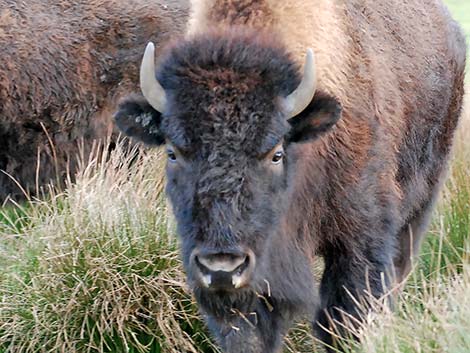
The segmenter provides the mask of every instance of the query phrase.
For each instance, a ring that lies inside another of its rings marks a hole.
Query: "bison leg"
[[[395,267],[395,274],[397,283],[403,283],[411,271],[412,270],[413,260],[419,253],[422,241],[429,225],[432,213],[440,188],[440,182],[439,185],[435,186],[430,198],[424,205],[401,230],[398,237],[399,243],[397,256],[394,261]]]
[[[325,266],[320,288],[321,300],[321,305],[314,328],[320,339],[335,352],[341,351],[341,341],[334,337],[349,338],[356,338],[355,328],[369,307],[367,299],[371,297],[378,298],[382,297],[389,285],[389,276],[385,275],[391,271],[393,267],[392,255],[394,247],[393,238],[388,236],[389,242],[376,242],[372,240],[355,249],[341,250],[336,247],[331,246],[328,252],[324,254]]]

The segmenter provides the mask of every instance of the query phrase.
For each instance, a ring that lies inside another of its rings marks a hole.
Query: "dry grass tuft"
[[[453,353],[468,352],[470,347],[470,337],[467,330],[470,325],[470,267],[466,264],[463,272],[457,273],[450,270],[447,274],[431,281],[423,277],[418,280],[412,280],[413,285],[402,294],[393,312],[387,307],[375,302],[373,310],[366,311],[365,322],[359,325],[349,325],[351,334],[360,338],[360,343],[347,338],[342,344],[347,352],[382,353],[393,353],[444,352]]]
[[[206,336],[191,297],[187,291],[174,239],[168,235],[166,206],[162,192],[162,165],[159,151],[148,155],[138,148],[123,152],[121,145],[111,156],[98,152],[89,160],[85,161],[76,181],[61,194],[55,194],[47,201],[33,201],[22,210],[29,220],[19,228],[16,221],[7,222],[2,232],[9,237],[0,251],[0,262],[7,265],[0,270],[0,352],[62,352],[66,353],[99,352],[165,352],[169,353],[215,351]]]

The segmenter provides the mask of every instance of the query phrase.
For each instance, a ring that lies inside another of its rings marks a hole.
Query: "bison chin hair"
[[[241,314],[245,315],[256,311],[257,307],[259,304],[259,296],[253,288],[249,287],[242,288],[235,291],[214,291],[199,287],[198,287],[193,290],[196,299],[204,313],[215,317],[216,318],[227,318],[234,315]]]
[[[276,299],[267,293],[258,292],[252,287],[247,287],[231,292],[226,291],[222,292],[210,291],[204,288],[198,287],[193,290],[200,309],[205,318],[206,323],[213,336],[226,353],[245,353],[276,352],[280,349],[283,335],[296,319],[301,315],[301,311],[305,313],[306,306],[289,300]]]

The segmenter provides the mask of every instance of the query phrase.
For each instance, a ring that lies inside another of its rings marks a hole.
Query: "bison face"
[[[274,291],[273,266],[288,259],[276,259],[277,247],[290,245],[283,243],[284,232],[283,221],[290,204],[291,190],[296,171],[296,146],[313,140],[333,126],[340,116],[340,106],[336,100],[319,92],[314,93],[312,85],[300,77],[298,68],[283,50],[242,36],[228,38],[215,36],[211,38],[196,38],[172,48],[163,61],[158,72],[158,83],[153,77],[153,52],[150,51],[151,62],[143,60],[141,82],[145,97],[131,97],[122,103],[116,115],[117,124],[125,133],[153,145],[166,144],[167,157],[167,194],[173,206],[182,246],[182,256],[190,284],[204,308],[218,316],[234,308],[248,313],[257,303],[256,293],[264,293],[270,285]],[[287,101],[286,97],[304,101],[300,110],[298,104]],[[298,92],[303,85],[312,92]],[[145,82],[150,77],[150,88]],[[306,66],[314,64],[307,60]],[[151,73],[145,72],[147,66]]]

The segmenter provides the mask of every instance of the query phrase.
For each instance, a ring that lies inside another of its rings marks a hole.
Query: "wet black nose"
[[[216,290],[230,290],[237,289],[245,285],[249,282],[254,265],[254,254],[249,251],[240,251],[236,250],[224,251],[207,251],[195,250],[192,255],[194,270],[199,280],[204,287]]]

